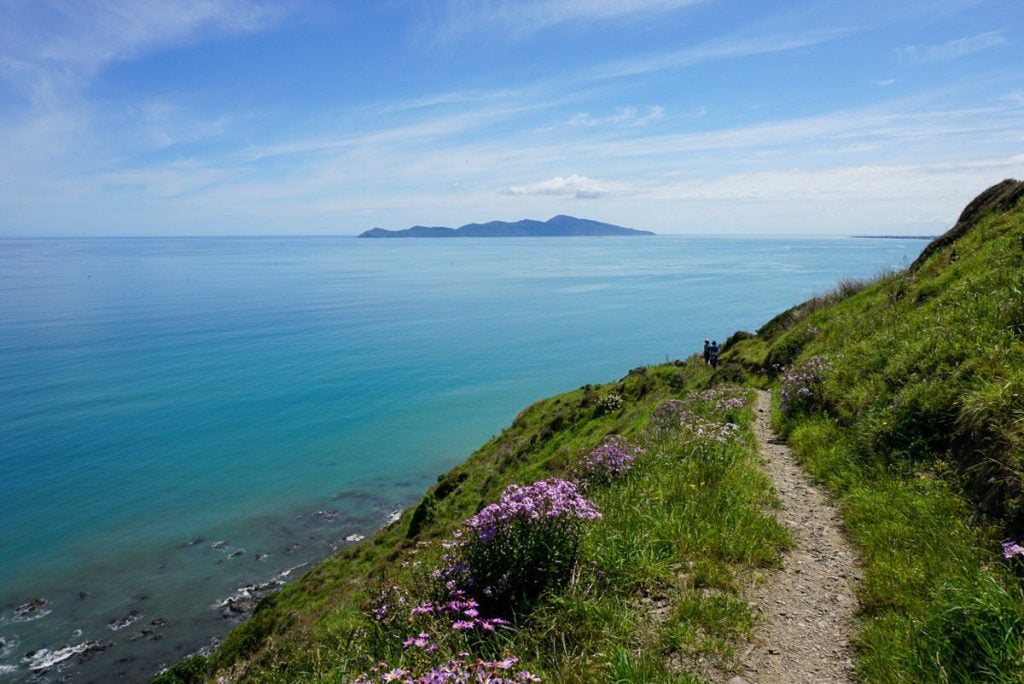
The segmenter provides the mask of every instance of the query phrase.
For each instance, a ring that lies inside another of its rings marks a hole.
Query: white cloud
[[[1002,31],[991,31],[973,36],[949,41],[938,45],[918,45],[899,48],[896,51],[899,56],[915,62],[928,63],[951,61],[976,53],[1004,45],[1007,41]]]
[[[665,118],[665,108],[661,106],[648,106],[642,114],[636,107],[631,106],[621,108],[614,113],[604,117],[595,117],[586,112],[580,112],[571,116],[565,123],[569,128],[589,128],[602,125],[625,126],[643,126],[661,120]]]
[[[511,186],[502,191],[502,194],[519,196],[524,195],[571,195],[578,199],[594,199],[623,189],[624,185],[617,183],[574,174],[566,177],[557,176],[549,180],[527,185]]]

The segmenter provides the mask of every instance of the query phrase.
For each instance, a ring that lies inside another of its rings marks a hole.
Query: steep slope
[[[910,268],[869,283],[843,283],[836,291],[783,313],[764,326],[756,337],[738,336],[722,356],[728,373],[752,372],[780,384],[779,425],[808,469],[839,494],[847,527],[866,561],[861,597],[865,612],[859,670],[867,681],[1019,681],[1024,655],[1024,604],[1019,581],[1020,557],[1002,558],[1000,541],[1024,535],[1024,184],[1010,180],[990,188],[969,205],[954,228],[934,242]]]

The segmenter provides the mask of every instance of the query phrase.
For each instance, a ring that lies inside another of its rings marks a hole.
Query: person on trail
[[[711,344],[709,339],[705,339],[704,342],[703,352],[703,356],[705,364],[708,364],[710,361],[710,350]]]
[[[717,341],[712,341],[711,345],[708,350],[709,362],[712,368],[717,368],[718,358],[720,349],[718,345]]]

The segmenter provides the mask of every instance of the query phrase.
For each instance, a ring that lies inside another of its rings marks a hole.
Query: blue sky
[[[1024,176],[1024,7],[1020,0],[753,2],[726,0],[552,0],[265,2],[253,0],[0,0],[0,236],[354,234],[373,226],[447,225],[570,214],[665,233],[777,234],[936,233],[950,227],[965,202],[999,179]]]

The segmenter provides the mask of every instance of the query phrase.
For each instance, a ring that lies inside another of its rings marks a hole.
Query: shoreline
[[[183,659],[212,652],[232,629],[248,619],[262,598],[269,597],[338,552],[355,545],[396,522],[411,503],[400,506],[378,506],[358,517],[335,508],[323,508],[281,519],[277,529],[290,529],[292,534],[281,538],[275,550],[252,553],[228,540],[195,536],[164,552],[180,560],[184,553],[195,567],[226,568],[228,563],[251,562],[229,574],[238,580],[220,583],[233,586],[212,600],[204,601],[194,597],[176,603],[176,610],[155,609],[152,604],[164,588],[157,577],[131,592],[131,596],[118,601],[91,591],[63,589],[32,594],[0,611],[0,682],[26,682],[49,676],[69,678],[148,680]],[[123,606],[118,612],[93,605],[98,600]],[[253,570],[253,563],[264,567],[262,571]]]

